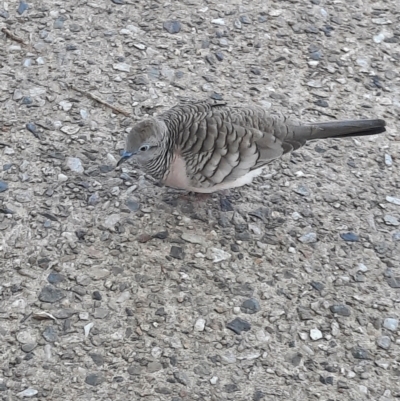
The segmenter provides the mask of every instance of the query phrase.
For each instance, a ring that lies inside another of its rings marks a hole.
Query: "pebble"
[[[303,185],[301,185],[295,189],[294,188],[294,192],[303,196],[309,196],[311,194],[309,189],[305,186]]]
[[[65,175],[61,173],[57,175],[59,176],[57,177],[59,182],[64,182],[68,180],[68,176]]]
[[[61,274],[56,272],[51,272],[47,278],[47,279],[50,284],[57,284],[66,280],[65,276]]]
[[[164,22],[163,27],[168,33],[173,34],[179,33],[181,29],[181,24],[179,21],[173,20],[169,20]]]
[[[211,22],[214,24],[222,26],[226,24],[225,23],[224,19],[220,18],[216,18],[218,19],[213,19]]]
[[[34,395],[38,394],[38,390],[31,388],[30,388],[23,390],[23,391],[16,394],[19,398],[26,398],[36,396]]]
[[[228,260],[231,258],[231,254],[221,249],[212,247],[210,248],[209,248],[207,252],[207,256],[206,256],[208,259],[213,261],[213,263],[217,263]]]
[[[104,379],[100,373],[92,373],[88,375],[87,375],[85,379],[85,383],[92,386],[97,386],[103,383],[104,381]]]
[[[351,315],[351,311],[350,308],[345,305],[338,304],[340,305],[331,305],[330,307],[330,311],[338,315],[347,317]]]
[[[72,157],[68,157],[66,161],[66,164],[68,168],[72,171],[76,173],[81,174],[85,171],[84,170],[81,160],[78,158]]]
[[[262,309],[261,308],[259,303],[257,299],[251,298],[244,301],[241,306],[240,309],[243,313],[249,314],[253,314],[258,312]]]
[[[63,126],[60,128],[61,132],[62,132],[68,135],[74,135],[78,133],[80,129],[80,127],[78,126]]]
[[[0,181],[0,193],[3,192],[5,192],[8,188],[8,184],[5,182],[1,180]]]
[[[383,327],[391,331],[396,331],[398,327],[399,323],[399,320],[394,318],[385,318],[384,322],[383,323]]]
[[[183,233],[181,236],[182,239],[187,242],[194,244],[199,244],[205,246],[206,246],[206,242],[204,238],[202,236],[195,234],[187,233]]]
[[[41,291],[39,295],[39,300],[43,302],[50,303],[54,303],[61,300],[62,299],[66,296],[63,290],[57,288],[51,285],[46,285]]]
[[[29,8],[28,4],[23,1],[20,1],[19,6],[17,10],[18,14],[21,15]]]
[[[252,23],[250,19],[247,15],[242,15],[244,16],[240,16],[240,22],[242,22],[244,24],[250,24]]]
[[[368,351],[360,347],[356,347],[352,349],[352,354],[355,359],[362,359],[366,360],[371,358],[370,357]]]
[[[178,383],[182,384],[183,385],[188,386],[190,385],[190,381],[189,378],[186,373],[182,372],[174,372],[174,377]]]
[[[351,242],[358,242],[360,239],[358,235],[354,233],[350,232],[346,233],[344,233],[340,234],[340,236],[344,241]]]
[[[131,212],[135,212],[139,210],[140,208],[140,203],[135,200],[131,198],[132,199],[127,199],[125,203],[127,207],[128,207]]]
[[[397,205],[399,205],[400,207],[400,198],[398,198],[390,196],[386,196],[386,200],[391,203]]]
[[[393,241],[400,241],[400,231],[397,231],[393,233],[392,236]],[[0,193],[1,191],[1,180],[0,182]]]
[[[378,338],[376,342],[377,346],[381,348],[386,350],[390,348],[391,342],[391,341],[390,337],[386,336],[382,336]]]
[[[131,65],[124,63],[116,63],[114,64],[113,65],[113,69],[119,71],[126,72],[130,72]]]
[[[170,250],[170,256],[176,259],[180,260],[184,259],[185,254],[184,253],[183,249],[181,247],[173,246],[172,246]]]
[[[213,385],[217,384],[219,378],[217,376],[213,376],[210,380],[210,383]]]
[[[400,224],[399,220],[395,217],[391,215],[385,215],[384,218],[384,220],[387,225],[396,226],[400,225]]]
[[[53,326],[48,326],[44,331],[42,334],[43,337],[46,341],[51,342],[55,342],[57,339],[57,332],[54,328]]]
[[[67,111],[71,110],[72,106],[72,103],[68,101],[64,100],[60,102],[59,103],[59,104],[64,111]]]
[[[147,371],[150,373],[154,373],[163,369],[162,364],[160,362],[154,361],[156,362],[152,362],[148,363],[147,367]]]
[[[391,167],[393,165],[393,161],[391,155],[387,154],[385,154],[384,157],[384,161],[386,166]]]
[[[113,230],[115,226],[120,220],[120,214],[111,214],[105,219],[104,224],[105,227]]]
[[[195,321],[194,330],[199,332],[204,331],[206,322],[206,320],[202,318],[198,318],[196,322]]]
[[[237,334],[241,334],[244,331],[249,331],[251,328],[251,324],[248,322],[238,317],[226,324],[226,326],[227,328],[233,331]]]
[[[299,238],[299,241],[303,243],[313,243],[317,242],[317,234],[315,233],[307,233]]]
[[[62,29],[65,21],[66,21],[66,17],[65,16],[61,16],[59,17],[55,20],[53,25],[55,29]]]
[[[318,329],[315,328],[310,330],[310,338],[314,341],[316,341],[322,338],[323,336],[322,332]]]

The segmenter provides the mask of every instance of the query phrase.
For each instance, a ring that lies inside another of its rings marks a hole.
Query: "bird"
[[[342,138],[378,134],[386,131],[386,122],[381,119],[367,119],[320,122],[316,123],[300,124],[289,119],[271,114],[261,107],[250,105],[237,106],[224,103],[211,103],[205,100],[180,103],[159,115],[149,117],[134,125],[126,138],[126,145],[116,166],[133,157],[142,171],[166,186],[194,193],[209,193],[227,190],[250,184],[254,178],[261,174],[266,165],[276,159],[303,146],[307,141],[330,138]]]

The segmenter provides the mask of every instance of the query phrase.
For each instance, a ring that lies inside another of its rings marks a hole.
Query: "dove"
[[[302,124],[270,114],[259,106],[230,106],[226,104],[212,104],[205,101],[195,101],[177,105],[157,116],[144,119],[133,126],[126,139],[125,148],[117,166],[133,156],[142,171],[167,186],[197,193],[207,193],[239,187],[249,184],[259,175],[267,164],[292,151],[296,150],[311,140],[369,135],[385,132],[385,121],[381,119],[349,120]]]

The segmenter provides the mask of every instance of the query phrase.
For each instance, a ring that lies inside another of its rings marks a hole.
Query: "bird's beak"
[[[135,154],[134,152],[130,152],[124,151],[122,154],[122,155],[120,159],[117,164],[117,166],[119,166],[125,161],[131,157]]]

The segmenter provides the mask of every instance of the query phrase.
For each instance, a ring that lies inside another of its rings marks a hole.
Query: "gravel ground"
[[[62,400],[255,400],[393,400],[400,395],[400,190],[398,125],[400,108],[400,3],[395,1],[350,0],[345,2],[323,0],[301,1],[204,1],[31,1],[26,2],[0,1],[0,273],[0,400],[20,398]],[[129,163],[114,170],[127,131],[134,121],[172,106],[181,98],[208,98],[236,103],[252,103],[306,122],[345,118],[385,118],[389,132],[376,137],[312,142],[289,158],[272,163],[252,185],[203,200],[188,198],[155,184]],[[92,95],[127,113],[100,104]]]

